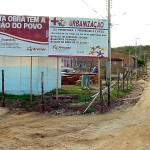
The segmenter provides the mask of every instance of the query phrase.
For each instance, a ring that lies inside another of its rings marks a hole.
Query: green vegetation
[[[95,88],[86,89],[82,89],[81,86],[75,85],[63,85],[61,89],[58,90],[59,96],[62,95],[65,97],[66,96],[73,96],[74,98],[74,99],[73,103],[69,104],[73,107],[78,106],[81,106],[87,103],[87,106],[93,99],[93,97],[92,96],[98,92]],[[29,110],[33,108],[37,108],[35,107],[40,104],[41,107],[41,96],[37,96],[33,95],[33,100],[34,101],[30,102],[30,95],[15,95],[5,94],[5,101],[10,109],[15,108],[23,108],[27,110]],[[111,91],[111,101],[115,101],[117,98],[117,94],[118,90],[117,87],[114,87]],[[122,97],[128,94],[132,89],[132,87],[130,86],[124,91],[120,90],[119,93],[119,97]],[[86,113],[90,113],[93,112],[95,107],[94,104],[92,104]],[[52,90],[51,92],[45,94],[56,96],[56,90]],[[95,103],[99,103],[100,99],[100,96],[97,96]],[[106,102],[107,100],[107,94],[104,94],[103,97]],[[45,102],[47,101],[46,99]],[[2,101],[2,98],[1,99]]]
[[[27,94],[19,95],[5,94],[5,99],[9,99],[13,101],[14,100],[16,100],[20,99],[26,101],[30,101],[30,95]],[[33,95],[33,99],[35,99],[35,95]],[[2,95],[1,92],[0,95]]]
[[[88,90],[89,89],[81,89],[81,86],[73,85],[63,85],[61,90],[60,88],[59,91],[59,96],[61,93],[61,95],[65,94],[63,95],[74,95],[76,98],[75,103],[83,103],[90,102],[92,100],[92,96],[98,92],[97,90],[93,89],[92,88]],[[120,90],[119,93],[119,97],[122,97],[128,94],[133,89],[131,85],[129,85],[124,91]],[[117,95],[118,89],[119,88],[115,87],[111,90],[111,100],[115,100],[117,99]],[[56,91],[54,90],[50,92],[50,93],[55,95]],[[104,93],[104,97],[105,101],[107,99],[107,95],[105,94]],[[100,99],[98,95],[97,100],[99,100]]]
[[[142,46],[143,45],[139,45],[137,46],[126,46],[122,47],[112,48],[112,51],[122,53],[128,54],[128,55],[130,54],[132,56],[137,56],[138,58],[138,65],[140,66],[144,66],[147,58],[149,58],[150,54],[150,45]]]
[[[138,61],[138,65],[141,66],[145,66],[145,62],[144,58],[139,58]]]
[[[22,95],[15,95],[9,94],[5,94],[5,104],[6,102],[8,106],[11,110],[13,108],[11,107],[18,108],[23,108],[27,109],[33,107],[33,104],[30,103],[30,95],[26,94]],[[34,94],[32,97],[33,101],[37,98],[36,97]],[[2,95],[1,97],[1,99],[3,99]],[[0,94],[3,95],[1,93]]]
[[[62,85],[62,88],[58,90],[59,95],[70,95],[74,96],[76,100],[75,99],[75,103],[82,103],[89,102],[91,100],[91,96],[95,94],[96,90],[92,89],[93,88],[89,89],[82,89],[81,86],[75,85]],[[55,96],[56,94],[56,90],[53,90],[49,93]]]
[[[75,85],[63,85],[61,89],[58,90],[59,95],[71,95],[76,97],[76,99],[75,103],[77,103],[88,102],[92,100],[92,96],[98,92],[98,91],[92,88],[90,89],[82,89],[81,86]],[[30,95],[17,95],[5,94],[5,99],[10,100],[8,101],[12,101],[21,100],[22,102],[29,103],[30,103]],[[124,91],[120,90],[119,93],[120,97],[124,96],[129,93],[132,89],[132,86],[130,86]],[[114,87],[112,91],[111,89],[111,96],[112,100],[114,100],[118,97],[116,97],[118,89],[117,88],[116,86],[115,89]],[[54,96],[56,95],[56,91],[55,89],[51,91],[50,94]],[[37,99],[37,98],[34,94],[33,97],[33,101]],[[98,98],[99,100],[99,97]]]
[[[124,90],[119,90],[119,97],[123,97],[127,95],[131,90],[132,92],[133,87],[130,85],[123,91]],[[111,91],[111,100],[116,100],[117,98],[118,88],[116,87],[112,89],[114,90]]]
[[[112,48],[112,51],[117,52],[128,54],[130,53],[130,55],[135,55],[136,53],[139,57],[140,54],[142,56],[146,53],[150,54],[150,45],[142,46],[143,45],[139,45],[137,46],[126,46],[122,47]]]

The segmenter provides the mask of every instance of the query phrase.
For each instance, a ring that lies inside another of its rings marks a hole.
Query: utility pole
[[[108,0],[108,56],[106,66],[106,83],[108,87],[108,107],[110,107],[110,101],[111,103],[110,96],[110,92],[111,78],[111,21],[110,6],[111,5],[110,2],[112,0]]]

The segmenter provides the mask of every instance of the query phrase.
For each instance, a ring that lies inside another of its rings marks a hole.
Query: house
[[[128,67],[131,66],[129,67],[134,67],[135,63],[135,61],[134,57],[128,55],[123,53],[113,52],[111,54],[111,61],[112,65],[119,64],[119,65]],[[88,58],[90,57],[86,58],[88,57],[80,58],[80,57],[78,58],[72,58],[72,67],[78,70],[80,70],[80,64],[82,64],[83,71],[87,71],[90,72],[94,66],[98,63],[98,59],[94,58]],[[102,59],[104,58],[101,58],[101,67],[104,68],[106,67],[106,58]],[[68,62],[70,59],[71,58],[68,58]],[[64,63],[64,67],[66,64],[67,63]]]
[[[112,65],[115,64],[119,64],[126,67],[134,67],[134,63],[135,65],[134,61],[134,57],[130,56],[129,55],[124,53],[112,52],[111,55]]]

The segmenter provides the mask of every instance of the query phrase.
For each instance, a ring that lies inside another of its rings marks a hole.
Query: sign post
[[[32,58],[31,56],[30,63],[30,102],[32,102]]]
[[[57,62],[56,75],[57,79],[56,77],[56,100],[58,100],[58,85],[59,73],[59,57],[57,57]]]

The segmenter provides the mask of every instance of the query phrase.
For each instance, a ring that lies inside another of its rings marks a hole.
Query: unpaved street
[[[126,107],[122,106],[106,114],[101,114],[68,116],[56,115],[56,116],[48,114],[32,113],[11,113],[6,109],[0,108],[0,150],[149,150],[150,148],[150,85],[150,81],[146,82],[142,81],[142,85],[145,89],[138,103],[134,106]]]

